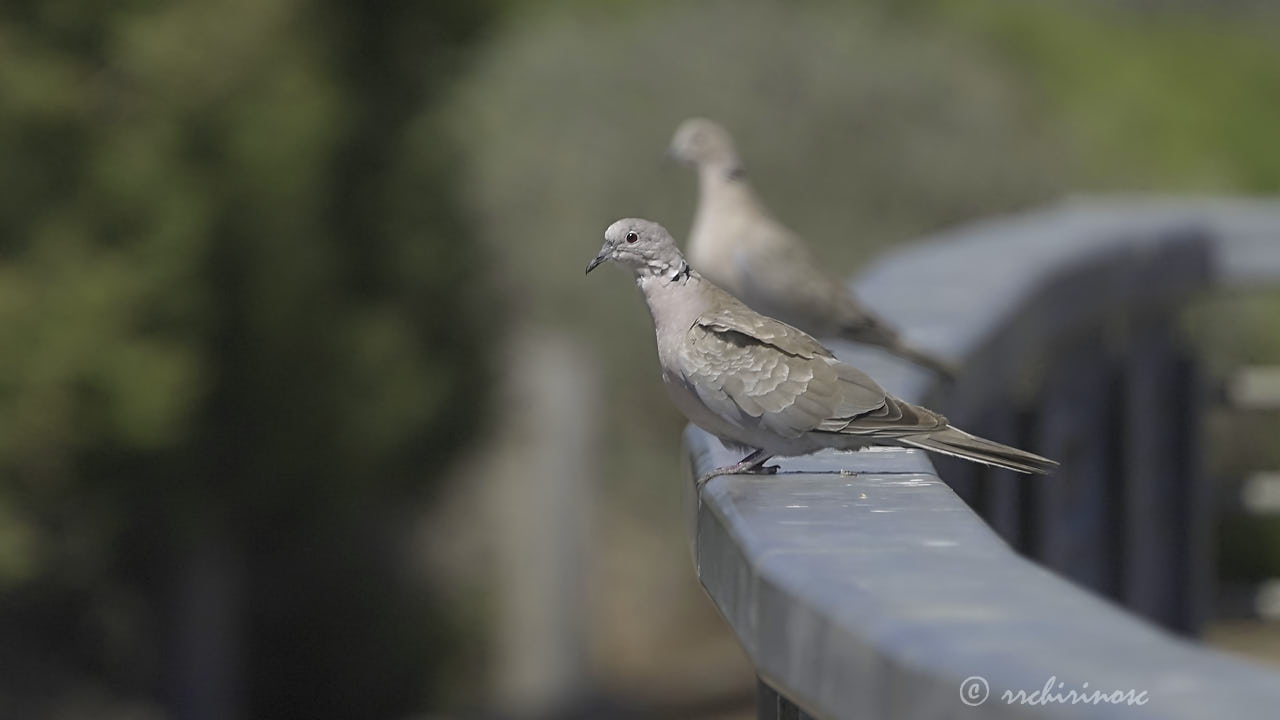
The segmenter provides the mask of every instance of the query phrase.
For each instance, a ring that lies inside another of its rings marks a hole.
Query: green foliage
[[[476,427],[488,370],[479,306],[482,261],[455,208],[455,157],[431,105],[486,13],[473,3],[360,5],[324,0],[234,0],[229,3],[12,3],[0,10],[0,592],[6,595],[0,626],[33,620],[81,627],[51,647],[6,646],[0,664],[39,654],[68,676],[94,677],[118,693],[157,697],[164,679],[153,662],[111,672],[117,661],[171,653],[157,642],[175,613],[167,584],[187,570],[188,554],[211,543],[228,546],[248,585],[243,610],[249,633],[246,677],[258,678],[247,701],[250,716],[307,716],[371,717],[413,710],[445,636],[431,628],[432,599],[408,587],[388,560],[407,501],[419,496]],[[120,627],[150,628],[121,634],[109,654],[102,640]],[[49,678],[51,698],[65,691]]]
[[[1104,186],[1232,193],[1280,192],[1280,145],[1269,140],[1280,121],[1280,24],[1273,10],[1235,11],[1208,3],[1192,3],[1156,11],[1143,4],[1096,2],[1012,2],[1008,0],[928,0],[921,13],[930,23],[957,29],[997,49],[1026,79],[1034,101],[1061,118],[1076,133],[1094,182]]]

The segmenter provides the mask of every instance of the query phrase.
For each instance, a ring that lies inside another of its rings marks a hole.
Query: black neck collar
[[[687,262],[687,261],[682,260],[676,271],[671,277],[671,282],[676,282],[689,279],[691,272],[691,268]]]

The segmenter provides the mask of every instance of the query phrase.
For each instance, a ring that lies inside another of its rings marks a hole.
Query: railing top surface
[[[1163,221],[1197,225],[1209,231],[1214,258],[1215,287],[1232,287],[1274,286],[1280,279],[1280,201],[1260,198],[1173,198],[1157,197],[1082,198],[1063,205],[1063,209],[1128,218],[1129,222],[1148,223]]]
[[[919,451],[889,450],[851,454],[827,453],[781,461],[782,475],[714,478],[690,504],[698,575],[766,680],[818,717],[961,717],[973,710],[960,701],[961,680],[983,675],[992,689],[983,711],[990,717],[1267,717],[1280,705],[1280,675],[1179,640],[1020,557],[939,479],[927,457]],[[1212,210],[1153,201],[1139,206],[1105,203],[1077,204],[968,228],[895,253],[873,265],[857,284],[858,293],[926,346],[967,363],[960,392],[986,392],[1014,362],[1082,319],[1117,304],[1169,303],[1222,279],[1224,247],[1255,247],[1221,240],[1231,227],[1238,237],[1280,238],[1280,211],[1257,206],[1246,223],[1219,204]],[[1069,689],[1146,690],[1150,701],[1144,706],[1007,705],[998,696],[1004,690],[1037,690],[1053,675]],[[920,400],[931,391],[929,375],[876,351],[837,345],[833,348],[904,397]],[[685,435],[695,473],[737,460],[713,438],[692,427]]]
[[[781,463],[786,475],[714,479],[706,488],[696,514],[698,574],[766,680],[818,717],[932,718],[974,716],[959,696],[962,680],[981,675],[989,685],[986,714],[997,717],[1084,717],[1163,718],[1268,717],[1280,702],[1280,676],[1179,640],[1017,555],[939,479],[920,451],[884,451],[851,456],[832,452]],[[1004,690],[1038,690],[1053,676],[1072,689],[1147,691],[1149,702],[1143,706],[1007,705],[999,698]],[[735,459],[703,432],[690,430],[687,440],[699,471]],[[838,472],[852,466],[861,473],[850,478]]]
[[[1009,377],[1033,368],[1076,328],[1094,326],[1097,317],[1115,307],[1160,308],[1216,281],[1223,263],[1224,248],[1240,244],[1220,242],[1212,227],[1212,214],[1186,204],[1166,204],[1153,201],[1134,204],[1073,202],[1031,213],[978,223],[929,237],[876,259],[852,285],[860,298],[904,331],[910,340],[966,367],[964,381],[947,390],[981,398],[1009,384]],[[932,399],[933,378],[925,371],[875,349],[835,341],[831,346],[895,393],[914,400]],[[948,395],[947,407],[965,406]]]

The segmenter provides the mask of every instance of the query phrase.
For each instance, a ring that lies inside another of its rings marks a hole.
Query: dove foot
[[[762,450],[756,450],[749,454],[741,461],[736,464],[715,469],[699,477],[696,482],[696,487],[700,489],[706,482],[715,477],[723,475],[744,474],[776,474],[779,466],[763,466],[770,459],[774,456]]]

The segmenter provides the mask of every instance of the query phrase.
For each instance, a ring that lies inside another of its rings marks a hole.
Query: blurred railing
[[[1132,200],[1076,203],[939,236],[884,257],[855,283],[859,294],[916,340],[964,366],[958,382],[944,388],[919,369],[871,349],[840,345],[833,348],[899,395],[943,410],[959,426],[1063,461],[1054,477],[1029,478],[902,449],[784,459],[780,475],[717,477],[696,497],[687,489],[695,563],[700,580],[752,659],[760,678],[760,718],[1109,717],[1268,717],[1280,706],[1280,674],[1201,648],[1170,633],[1194,633],[1206,619],[1212,586],[1212,490],[1202,465],[1199,423],[1205,391],[1194,357],[1179,335],[1177,316],[1188,298],[1216,287],[1280,280],[1280,205],[1253,202]],[[693,474],[737,460],[714,439],[692,426],[685,434]]]

